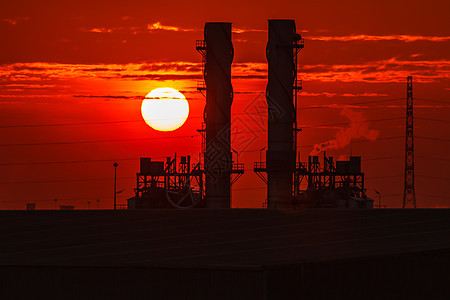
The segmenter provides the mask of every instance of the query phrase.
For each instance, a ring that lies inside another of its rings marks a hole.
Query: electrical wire
[[[75,182],[84,182],[103,181],[107,181],[114,180],[111,178],[87,178],[85,179],[66,179],[48,180],[28,181],[16,181],[4,182],[0,182],[0,184],[35,184],[50,183],[54,183]],[[119,177],[116,179],[137,179],[134,177]]]
[[[132,123],[141,122],[144,120],[141,119],[137,120],[129,120],[107,121],[89,122],[67,123],[58,123],[36,124],[29,124],[7,125],[0,125],[0,128],[16,128],[39,127],[49,127],[68,126],[72,126],[95,125],[104,125],[126,123]],[[386,102],[405,99],[403,98],[394,98],[396,99],[375,100],[373,101],[359,102],[344,104],[342,105],[357,105],[375,103]],[[266,111],[262,111],[260,112],[234,113],[232,115],[241,115],[262,114],[266,114]],[[300,110],[317,109],[323,109],[331,107],[318,107],[315,106],[311,107],[299,108]],[[189,118],[203,118],[203,116],[189,116]],[[175,119],[173,118],[167,118],[170,119]]]
[[[391,118],[387,118],[377,119],[367,120],[356,122],[349,122],[333,123],[314,125],[301,126],[301,125],[298,127],[305,128],[310,128],[319,127],[330,126],[347,125],[363,123],[381,122],[386,121],[397,120],[404,119],[404,117],[395,117]]]
[[[374,158],[362,159],[362,161],[372,161],[385,160],[389,159],[404,158],[404,156],[398,155],[396,156],[382,157]]]
[[[355,105],[360,105],[376,103],[390,102],[392,101],[403,100],[406,98],[393,98],[395,99],[391,99],[375,100],[371,101],[357,102],[345,104],[339,104],[342,105],[346,105],[350,106]],[[335,107],[323,106],[315,106],[311,107],[303,107],[305,108],[299,107],[299,111],[315,109],[320,109],[333,108]]]
[[[432,121],[437,122],[441,122],[450,123],[450,120],[443,120],[437,119],[427,118],[419,117],[415,117],[415,119],[422,120]]]
[[[426,101],[430,102],[441,103],[449,105],[450,103],[449,101],[437,100],[433,99],[421,98],[414,98],[414,100],[419,100]]]
[[[89,197],[83,198],[85,197],[73,198],[56,198],[57,202],[62,201],[68,201],[85,200],[89,200],[106,199],[110,199],[113,197],[111,196],[102,196],[100,197]],[[0,201],[0,203],[22,203],[25,201],[29,203],[36,202],[51,202],[51,201],[55,202],[55,199],[26,199],[22,200],[16,200]],[[127,198],[126,196],[120,197],[118,195],[117,199],[121,200]]]
[[[445,161],[450,161],[450,159],[442,158],[428,156],[424,156],[416,155],[415,158],[422,158],[431,159]]]
[[[450,178],[436,176],[420,175],[414,175],[417,177],[431,179],[435,180],[439,180],[450,181]]]
[[[38,146],[57,145],[61,145],[84,144],[101,143],[122,142],[138,141],[153,140],[158,140],[173,139],[178,138],[176,139],[187,138],[196,138],[200,137],[196,135],[186,135],[184,136],[159,137],[141,138],[128,139],[106,140],[83,141],[77,141],[55,142],[38,143],[16,144],[0,144],[0,147],[26,146]]]
[[[431,137],[415,136],[414,137],[416,138],[429,140],[438,141],[450,142],[450,139],[439,138]]]
[[[27,146],[60,145],[83,144],[101,143],[118,142],[140,141],[149,140],[167,139],[180,138],[195,138],[200,137],[197,135],[186,135],[182,136],[158,137],[141,138],[129,139],[105,140],[83,141],[76,141],[54,142],[37,143],[15,144],[0,144],[0,147]],[[403,119],[400,117],[393,118],[389,118],[366,120],[358,122],[352,122],[330,123],[324,124],[312,125],[300,126],[306,128],[320,127],[327,126],[348,125],[358,123],[366,123],[388,121],[392,120]],[[265,130],[245,131],[236,132],[235,134],[248,133],[267,132],[266,128]]]
[[[114,162],[121,161],[133,160],[137,160],[140,158],[121,158],[119,159],[104,159],[86,160],[82,160],[62,161],[58,161],[38,162],[29,162],[9,163],[0,163],[0,166],[7,166],[26,165],[41,165],[62,164],[66,164],[83,163],[104,162],[111,162],[116,161]],[[162,157],[151,157],[154,158],[164,158]]]
[[[393,175],[391,176],[387,176],[371,177],[365,177],[365,180],[376,180],[380,179],[393,178],[399,178],[404,176],[402,175]]]
[[[439,198],[443,199],[450,200],[450,197],[439,196],[435,195],[427,194],[417,194],[417,196],[424,197],[428,197]]]

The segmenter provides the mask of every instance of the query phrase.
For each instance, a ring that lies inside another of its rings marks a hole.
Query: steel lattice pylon
[[[412,80],[412,76],[407,76],[407,98],[406,121],[406,141],[405,164],[405,174],[404,187],[403,204],[403,208],[411,207],[416,208],[415,186],[414,183],[414,147],[413,106],[413,97]]]

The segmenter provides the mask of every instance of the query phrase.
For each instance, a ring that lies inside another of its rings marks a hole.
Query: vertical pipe
[[[114,168],[114,210],[116,210],[116,198],[117,194],[116,190],[117,182],[117,169],[118,163],[115,163],[113,164]]]
[[[268,138],[267,163],[268,189],[267,188],[268,208],[293,208],[293,175],[295,168],[294,131],[295,119],[293,92],[295,68],[293,51],[293,47],[295,36],[295,22],[292,20],[269,20],[268,42],[266,52],[268,63],[268,83],[266,92],[266,96],[268,104]]]
[[[231,185],[230,178],[232,167],[231,140],[231,106],[233,98],[233,92],[231,82],[231,65],[233,58],[233,46],[231,40],[231,23],[214,23],[205,23],[204,34],[206,45],[206,60],[204,74],[206,86],[206,105],[205,109],[206,139],[205,163],[206,183],[206,195],[207,207],[212,208],[229,208],[231,204],[230,197],[231,192],[230,189]]]

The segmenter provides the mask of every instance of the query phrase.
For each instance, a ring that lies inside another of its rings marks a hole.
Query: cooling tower
[[[207,207],[212,208],[230,208],[230,176],[232,168],[231,139],[230,140],[231,131],[230,127],[231,121],[231,108],[233,97],[233,91],[231,83],[231,65],[233,58],[233,47],[231,39],[231,23],[214,23],[205,23],[204,36],[206,47],[206,56],[204,70],[204,76],[206,87],[206,104],[205,108],[204,119],[206,126],[206,142],[204,166],[205,174],[205,188]]]
[[[268,62],[268,83],[266,92],[266,96],[268,105],[268,149],[266,153],[267,167],[267,179],[268,183],[267,194],[268,208],[292,208],[293,183],[293,173],[295,169],[295,148],[294,144],[295,126],[295,113],[293,99],[293,94],[295,67],[293,51],[293,47],[295,39],[295,22],[292,20],[269,20],[268,42],[266,50],[266,54]]]

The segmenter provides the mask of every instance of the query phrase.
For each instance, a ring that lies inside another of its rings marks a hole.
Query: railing
[[[202,91],[202,90],[206,90],[206,85],[204,81],[202,79],[201,81],[197,81],[197,90]]]
[[[266,169],[266,162],[255,162],[254,165],[254,169]]]
[[[296,165],[296,169],[305,170],[307,170],[307,163],[305,162],[297,162]]]
[[[384,209],[388,206],[387,205],[383,205],[375,204],[374,203],[373,208]]]
[[[232,166],[232,171],[244,171],[244,164],[242,163],[234,163]]]
[[[299,40],[295,42],[297,43],[294,43],[294,47],[297,48],[304,48],[304,39],[302,38]]]
[[[192,170],[190,171],[203,171],[204,169],[204,165],[200,163],[201,164],[197,163],[193,163],[192,166]]]
[[[296,85],[295,84],[293,88],[296,90],[302,90],[302,80],[300,79],[298,79]]]
[[[263,201],[262,206],[262,208],[268,208],[268,203],[267,198]]]
[[[116,209],[119,210],[126,210],[128,209],[128,205],[126,204],[116,204]]]
[[[155,188],[164,188],[165,186],[165,185],[164,181],[153,181],[149,180],[145,182],[145,181],[141,180],[143,181],[139,181],[139,187],[141,190]],[[164,175],[170,175],[174,173],[172,173],[167,173]],[[147,185],[146,186],[146,187],[143,186]]]
[[[202,50],[206,49],[206,41],[204,40],[196,40],[196,49],[198,50]]]

